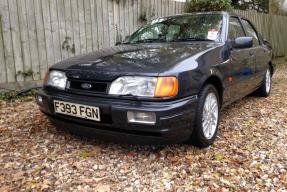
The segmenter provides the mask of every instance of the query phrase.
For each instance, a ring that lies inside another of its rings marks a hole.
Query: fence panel
[[[9,8],[8,4],[8,0],[0,0],[0,2],[2,21],[1,26],[2,24],[2,33],[4,52],[4,57],[5,61],[7,78],[7,82],[15,82],[16,80],[15,75],[16,77],[16,72],[14,58],[12,42],[12,38],[10,22]]]
[[[43,79],[46,71],[51,65],[66,58],[112,46],[117,42],[122,40],[129,35],[139,27],[154,18],[183,13],[184,11],[184,3],[173,0],[64,0],[0,0],[0,83],[17,82]],[[287,31],[287,17],[281,16],[275,16],[247,11],[243,11],[235,10],[234,12],[250,19],[255,25],[265,38],[271,42],[274,49],[275,56],[285,56],[287,53],[287,38],[283,38]]]

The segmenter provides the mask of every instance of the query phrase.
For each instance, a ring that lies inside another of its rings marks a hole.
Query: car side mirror
[[[253,45],[253,38],[251,37],[239,37],[235,38],[232,42],[232,47],[235,48],[239,49],[246,48],[251,48]]]

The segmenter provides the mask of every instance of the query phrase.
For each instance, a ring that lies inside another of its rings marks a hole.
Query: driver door
[[[255,70],[255,61],[254,50],[251,48],[236,48],[238,49],[232,48],[230,52],[230,59],[232,67],[231,77],[229,78],[229,82],[232,88],[231,89],[231,100],[235,100],[239,98],[247,95],[249,90],[250,90],[250,85],[252,81],[253,74]],[[230,42],[231,41],[238,37],[242,37],[246,36],[245,32],[240,21],[238,17],[230,17],[229,24],[228,38]]]

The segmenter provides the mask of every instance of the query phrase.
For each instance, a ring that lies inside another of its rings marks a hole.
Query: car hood
[[[94,79],[95,77],[99,80],[112,80],[119,76],[126,75],[147,75],[156,76],[169,70],[177,65],[182,61],[208,49],[218,46],[218,44],[209,42],[195,43],[183,43],[150,44],[126,45],[121,45],[91,53],[74,57],[60,62],[54,65],[51,69],[65,70],[69,78],[70,77],[84,79]]]

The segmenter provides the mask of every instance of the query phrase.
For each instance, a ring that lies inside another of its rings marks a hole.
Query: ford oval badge
[[[81,88],[85,89],[88,90],[86,89],[91,89],[92,87],[92,85],[88,83],[82,83],[81,86]]]

